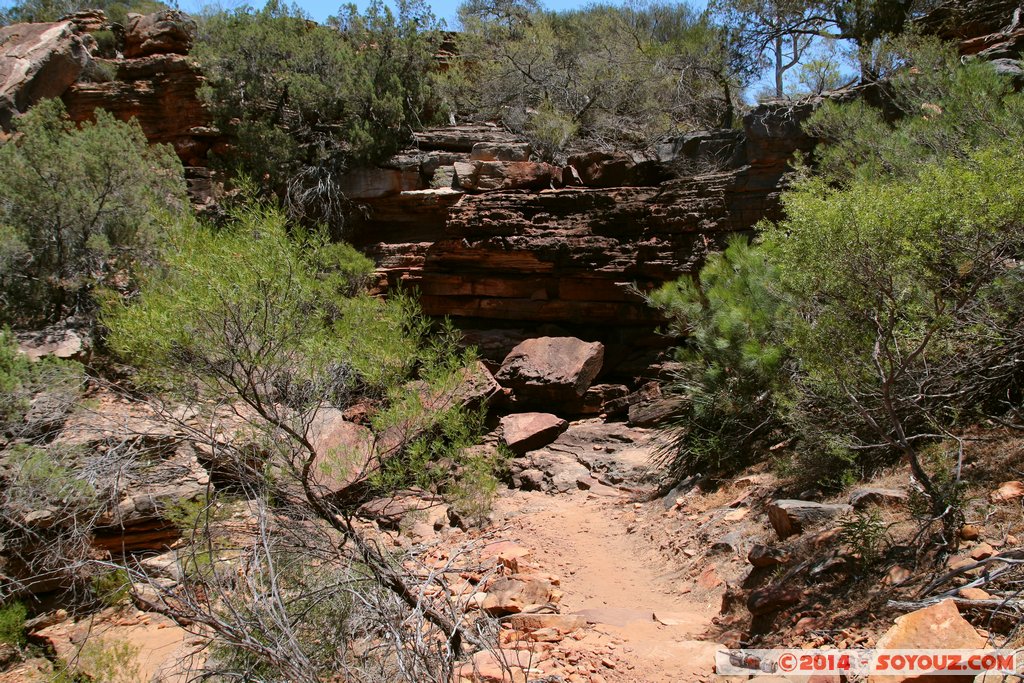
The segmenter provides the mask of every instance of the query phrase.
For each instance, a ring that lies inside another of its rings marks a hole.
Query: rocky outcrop
[[[150,142],[171,145],[185,166],[203,166],[208,164],[207,153],[220,139],[218,131],[211,128],[209,115],[195,93],[205,82],[197,66],[188,56],[174,54],[162,54],[122,60],[96,60],[109,66],[115,73],[115,79],[103,82],[76,82],[65,90],[62,98],[72,119],[78,121],[90,120],[98,109],[106,110],[121,120],[136,119]]]
[[[150,142],[170,144],[187,167],[206,167],[210,150],[222,141],[196,91],[205,82],[197,65],[187,55],[194,37],[195,23],[182,12],[168,10],[146,15],[131,14],[123,35],[122,55],[102,51],[91,33],[112,28],[101,11],[80,12],[61,22],[11,25],[0,29],[0,128],[10,130],[14,118],[41,99],[61,97],[73,121],[91,120],[100,108],[123,120],[136,119]],[[203,176],[200,171],[190,176]]]
[[[145,15],[132,13],[128,15],[125,37],[124,56],[129,59],[159,54],[188,54],[192,46],[196,31],[196,23],[182,12],[175,10],[167,10]]]
[[[495,366],[522,337],[571,335],[606,346],[605,372],[614,384],[632,385],[638,378],[659,378],[659,372],[647,370],[665,360],[659,355],[670,341],[652,332],[663,319],[644,302],[642,292],[697,269],[710,251],[722,248],[730,235],[749,231],[758,220],[776,215],[782,179],[793,151],[811,149],[814,142],[800,131],[800,123],[814,107],[789,103],[759,107],[746,118],[743,131],[709,131],[690,134],[664,144],[645,155],[597,152],[573,156],[562,169],[525,160],[527,145],[495,127],[479,126],[438,129],[417,134],[417,150],[404,153],[372,174],[353,174],[349,186],[359,186],[363,216],[353,228],[352,240],[377,261],[380,291],[397,286],[418,291],[426,313],[452,317]],[[570,412],[594,414],[604,409],[596,399]]]
[[[945,600],[936,604],[904,615],[896,619],[895,624],[876,643],[876,650],[909,650],[918,649],[941,650],[969,650],[985,648],[986,641],[969,622],[960,615],[953,600]],[[929,681],[963,682],[967,683],[974,680],[974,673],[960,675],[950,674],[933,676],[913,674],[872,676],[868,678],[869,683],[901,683],[905,681],[915,681],[922,683]]]
[[[74,22],[64,21],[48,24],[16,24],[0,28],[0,128],[9,130],[13,119],[41,99],[59,97],[78,79],[90,61],[89,54]]]

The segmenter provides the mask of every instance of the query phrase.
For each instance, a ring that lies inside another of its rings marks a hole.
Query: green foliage
[[[126,570],[115,568],[93,575],[91,582],[92,592],[101,603],[109,608],[122,604],[128,596],[132,588],[131,580]]]
[[[97,493],[93,485],[79,476],[74,465],[75,461],[81,454],[73,450],[61,450],[57,448],[45,448],[23,444],[16,444],[4,453],[4,460],[7,467],[17,473],[12,482],[17,485],[17,491],[11,493],[6,503],[8,507],[18,506],[23,514],[51,508],[58,524],[74,524],[76,518],[96,508],[98,504]]]
[[[167,146],[150,146],[137,123],[123,123],[98,110],[95,121],[77,126],[68,120],[60,100],[49,100],[40,103],[18,121],[19,138],[0,147],[0,164],[5,169],[0,181],[0,285],[3,316],[9,322],[34,322],[92,309],[91,290],[118,271],[126,271],[158,241],[162,214],[181,211],[187,206],[180,163]]]
[[[24,625],[27,617],[27,610],[21,602],[14,601],[0,607],[0,643],[21,647],[26,643],[26,637]]]
[[[120,0],[25,0],[13,4],[9,7],[0,9],[0,25],[27,22],[54,22],[69,14],[86,9],[96,9],[104,11],[109,21],[123,25],[127,23],[127,13],[146,14],[170,8],[169,6],[157,0],[131,0],[127,2]]]
[[[527,135],[544,158],[558,157],[577,140],[617,147],[645,146],[664,137],[728,122],[739,83],[723,33],[684,5],[634,4],[625,7],[597,4],[581,10],[557,13],[539,11],[535,4],[470,2],[459,11],[464,32],[459,35],[458,56],[438,80],[445,105],[455,114],[499,119],[512,130]]]
[[[870,566],[877,562],[884,549],[888,529],[882,519],[881,515],[877,509],[858,510],[850,516],[844,518],[839,521],[839,540],[850,547],[862,566]]]
[[[142,368],[138,381],[188,397],[226,397],[247,403],[261,417],[252,419],[264,451],[273,454],[271,476],[296,476],[296,458],[311,458],[313,421],[326,405],[343,408],[366,399],[380,404],[372,423],[377,434],[388,434],[389,447],[379,450],[378,489],[414,482],[439,487],[441,470],[427,468],[427,463],[446,459],[474,441],[480,420],[454,399],[473,359],[472,351],[458,351],[455,332],[449,326],[436,335],[410,296],[398,295],[386,300],[355,292],[366,277],[369,263],[347,247],[334,246],[318,234],[296,231],[289,237],[287,219],[279,209],[252,202],[236,207],[229,224],[215,230],[191,221],[173,231],[163,266],[146,277],[139,300],[129,306],[113,298],[104,310],[110,347]],[[321,455],[316,462],[316,474],[341,475],[347,464]]]
[[[668,390],[682,399],[682,412],[674,421],[672,443],[664,458],[673,476],[680,477],[694,471],[735,469],[747,463],[765,447],[764,440],[779,427],[779,401],[787,389],[790,364],[785,342],[784,311],[785,302],[774,282],[777,276],[765,250],[751,245],[744,236],[733,240],[724,252],[710,256],[697,283],[686,277],[668,284],[651,294],[648,300],[668,317],[675,333],[687,336],[687,344],[677,351],[682,366]]]
[[[846,182],[856,175],[870,179],[881,174],[902,177],[913,177],[930,162],[940,162],[950,158],[965,158],[975,149],[1024,135],[1024,94],[1015,93],[1010,79],[997,73],[992,64],[977,59],[963,64],[953,49],[932,39],[922,39],[911,36],[897,42],[893,49],[900,68],[886,85],[884,97],[894,111],[884,112],[860,100],[845,104],[825,103],[804,126],[808,132],[828,142],[816,152],[820,162],[820,172],[834,182]]]
[[[260,11],[248,6],[207,16],[202,23],[194,52],[210,81],[202,96],[211,104],[221,126],[237,135],[234,154],[227,160],[284,197],[297,216],[326,222],[338,230],[346,207],[339,203],[338,177],[351,168],[375,163],[395,152],[424,118],[430,97],[428,73],[441,36],[427,7],[416,0],[399,0],[396,13],[379,1],[372,2],[363,14],[346,4],[328,26],[312,23],[298,7],[272,0]]]
[[[60,424],[79,398],[84,380],[83,368],[77,363],[49,357],[33,362],[20,352],[14,335],[7,328],[0,328],[0,434],[34,437],[43,436]],[[42,410],[36,411],[31,420],[26,421],[33,399]]]

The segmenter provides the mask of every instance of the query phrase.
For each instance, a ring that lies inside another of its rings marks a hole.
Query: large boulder
[[[569,426],[567,421],[549,413],[530,412],[509,415],[501,418],[502,440],[513,452],[520,455],[532,450],[546,446],[557,438]]]
[[[91,59],[73,21],[36,24],[16,24],[0,28],[0,128],[9,130],[14,118],[41,99],[58,97],[77,80]]]
[[[527,404],[547,404],[580,400],[602,368],[605,347],[599,342],[587,342],[571,337],[541,337],[527,340],[516,346],[505,359],[496,375],[498,382],[514,391],[517,400]]]
[[[500,616],[537,611],[559,602],[561,595],[547,580],[527,576],[516,575],[500,578],[489,587],[481,606],[483,611],[493,616]]]
[[[852,510],[852,506],[844,504],[825,504],[809,501],[786,499],[772,501],[768,509],[769,520],[781,540],[797,534],[813,525],[846,513]]]
[[[332,407],[324,407],[317,412],[310,426],[309,439],[316,453],[311,475],[312,482],[324,496],[339,491],[366,476],[368,468],[374,460],[375,446],[373,433],[366,427],[347,420],[342,411]]]
[[[166,10],[149,14],[129,14],[127,20],[124,54],[125,58],[135,58],[158,54],[187,54],[192,46],[197,27],[195,22],[185,14],[176,10]]]
[[[960,614],[954,602],[947,599],[936,604],[904,615],[896,619],[894,625],[876,643],[876,650],[904,650],[925,649],[960,650],[983,649],[987,641]],[[915,683],[966,683],[974,680],[974,674],[962,675],[900,675],[870,676],[867,683],[901,683],[911,681]]]
[[[456,186],[467,191],[484,191],[518,189],[544,189],[561,182],[561,170],[544,162],[514,161],[471,161],[454,163],[454,181]]]

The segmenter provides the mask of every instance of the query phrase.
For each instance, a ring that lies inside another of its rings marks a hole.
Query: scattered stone
[[[888,571],[886,576],[883,580],[883,584],[893,586],[901,584],[911,578],[912,574],[910,570],[899,565],[895,565]]]
[[[741,532],[736,531],[725,534],[712,543],[711,548],[711,552],[719,552],[737,554],[741,554],[744,543],[745,534]]]
[[[755,616],[766,614],[800,603],[804,597],[803,591],[794,587],[766,587],[768,588],[753,591],[747,601],[747,607],[751,614]]]
[[[992,596],[982,589],[974,587],[967,587],[959,589],[958,593],[961,597],[970,600],[989,600]]]
[[[423,521],[436,530],[442,528],[448,524],[448,507],[441,498],[419,489],[406,489],[398,491],[391,495],[370,500],[360,506],[357,512],[359,516],[377,521],[382,528],[398,529],[408,521]]]
[[[567,615],[559,614],[528,614],[518,613],[510,616],[507,621],[515,630],[527,631],[545,629],[554,629],[561,633],[566,634],[586,627],[588,621],[583,616],[576,614]]]
[[[747,556],[748,562],[754,566],[762,568],[786,564],[790,561],[791,557],[787,551],[781,548],[759,544],[755,544],[751,549]]]
[[[896,619],[894,624],[877,642],[875,646],[878,650],[929,649],[982,649],[985,645],[985,639],[961,616],[953,600],[944,600],[936,604],[904,615]],[[868,683],[901,683],[912,680],[921,681],[921,678],[897,676],[873,676],[868,678]],[[965,675],[961,676],[953,675],[940,677],[948,683],[967,683],[974,680],[974,675]]]
[[[990,544],[983,542],[970,550],[970,557],[978,562],[993,556],[996,551]]]
[[[839,504],[825,504],[808,501],[784,499],[773,501],[768,509],[769,521],[781,539],[800,533],[805,529],[815,524],[828,520],[852,510],[851,505]]]
[[[567,421],[549,413],[530,412],[508,415],[501,419],[502,441],[515,453],[521,455],[527,452],[547,445],[556,439],[569,426]]]
[[[1017,480],[1003,482],[996,490],[990,493],[990,501],[995,504],[1009,502],[1022,498],[1024,498],[1024,482]]]
[[[493,616],[499,616],[539,610],[550,604],[559,602],[560,594],[548,581],[520,575],[498,579],[488,588],[486,597],[483,602],[482,609]]]
[[[975,525],[969,524],[965,524],[961,529],[960,535],[963,540],[972,541],[978,540],[981,536],[982,532],[981,528]]]
[[[726,514],[723,518],[724,521],[733,522],[739,521],[745,518],[750,511],[750,508],[738,508]]]
[[[861,487],[852,491],[848,500],[852,506],[859,509],[869,505],[888,506],[897,506],[905,504],[908,499],[908,495],[905,491],[898,489],[871,487]]]

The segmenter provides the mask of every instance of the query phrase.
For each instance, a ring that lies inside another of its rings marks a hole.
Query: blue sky
[[[314,19],[322,22],[329,16],[336,13],[343,0],[296,0],[298,5]],[[428,4],[432,7],[434,14],[447,22],[449,28],[455,28],[456,9],[462,0],[428,0]],[[577,8],[592,4],[594,0],[542,0],[542,6],[550,10],[561,10]],[[196,11],[205,5],[210,4],[209,0],[178,0],[178,7],[185,11]],[[216,0],[213,4],[228,9],[246,4],[246,0]],[[693,0],[688,4],[701,10],[706,5],[706,0]],[[264,0],[249,0],[248,4],[258,7],[262,6]],[[366,0],[356,0],[356,4],[361,8],[366,6]],[[618,0],[606,0],[614,3]]]

